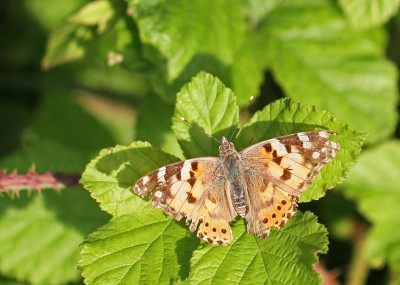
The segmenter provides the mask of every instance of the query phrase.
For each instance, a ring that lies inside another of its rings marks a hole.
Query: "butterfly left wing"
[[[133,187],[133,191],[143,197],[149,194],[152,200],[153,206],[160,208],[165,212],[177,220],[186,217],[192,232],[198,227],[197,236],[211,244],[227,245],[232,239],[232,233],[229,223],[236,215],[233,209],[230,195],[228,195],[228,191],[227,184],[223,176],[219,175],[218,159],[213,157],[205,157],[180,162],[162,167],[139,179]]]
[[[330,140],[328,136],[336,134],[329,131],[315,131],[294,134],[276,138],[258,143],[245,149],[240,152],[245,168],[245,179],[247,187],[247,195],[249,207],[246,217],[248,231],[262,237],[268,236],[271,226],[282,228],[291,216],[296,212],[297,208],[296,202],[300,196],[312,183],[322,167],[335,157],[336,153],[340,148],[338,143]]]

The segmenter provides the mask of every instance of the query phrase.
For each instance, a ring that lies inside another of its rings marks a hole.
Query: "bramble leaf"
[[[201,72],[186,85],[182,89],[177,96],[177,101],[174,115],[172,119],[174,123],[172,127],[186,158],[189,158],[213,154],[217,156],[219,143],[209,137],[214,135],[219,141],[224,134],[229,139],[238,123],[239,108],[236,104],[236,99],[231,90],[225,87],[220,80],[205,72]],[[183,117],[187,122],[183,121]]]
[[[297,101],[315,106],[333,112],[337,118],[347,122],[358,130],[369,131],[369,142],[379,141],[391,134],[396,124],[397,78],[397,69],[385,59],[385,36],[382,29],[376,29],[363,32],[357,32],[350,28],[343,16],[332,1],[309,1],[295,0],[293,1],[284,1],[269,14],[261,24],[261,28],[267,41],[266,54],[274,76],[287,95]],[[381,114],[378,116],[371,116],[371,114]]]
[[[180,275],[183,280],[188,274],[188,265],[191,252],[198,244],[198,240],[194,236],[188,237],[187,230],[179,225],[169,217],[165,216],[160,210],[148,206],[142,209],[133,208],[130,214],[116,216],[105,226],[99,229],[88,237],[82,247],[80,255],[79,267],[82,271],[86,283],[115,284],[169,284]]]
[[[241,12],[239,1],[216,1],[208,0],[182,1],[170,1],[162,0],[150,1],[130,0],[130,5],[140,33],[141,39],[144,44],[144,56],[158,68],[153,71],[153,80],[155,91],[172,103],[176,93],[192,76],[203,70],[216,74],[226,82],[230,81],[229,67],[234,61],[235,54],[239,51],[244,39],[245,25],[245,20]]]
[[[236,237],[232,243],[225,247],[206,246],[193,252],[191,272],[189,279],[189,284],[222,284],[226,283],[233,284],[320,284],[320,276],[313,270],[312,265],[318,261],[316,253],[326,253],[328,246],[327,231],[323,225],[317,223],[316,216],[309,212],[305,213],[297,212],[282,230],[273,229],[269,237],[263,241],[245,232],[243,222],[238,223],[235,227],[233,232]]]
[[[378,26],[384,24],[391,17],[397,13],[399,8],[400,2],[399,0],[358,0],[354,1],[339,0],[338,2],[344,11],[346,15],[352,26],[358,29],[365,29]]]
[[[118,145],[113,148],[103,149],[96,158],[93,159],[87,166],[82,176],[81,181],[84,187],[90,191],[92,196],[99,202],[102,209],[112,215],[120,215],[132,213],[137,207],[142,208],[145,204],[142,199],[130,192],[136,180],[149,172],[167,164],[168,164],[179,160],[171,155],[167,154],[145,142],[137,141],[128,146],[124,146]]]

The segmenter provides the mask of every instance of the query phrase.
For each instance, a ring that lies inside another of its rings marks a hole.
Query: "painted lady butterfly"
[[[237,152],[233,144],[223,137],[219,149],[220,157],[202,157],[179,162],[162,167],[139,179],[133,187],[133,191],[143,197],[149,194],[153,202],[153,206],[160,208],[177,220],[186,217],[191,232],[197,229],[197,236],[211,244],[226,245],[233,239],[229,223],[238,215],[246,219],[248,231],[262,238],[268,237],[271,227],[282,228],[288,220],[296,211],[298,198],[311,184],[322,167],[335,157],[336,153],[340,148],[338,143],[330,140],[327,136],[337,134],[330,131],[313,131],[293,134],[260,142]]]

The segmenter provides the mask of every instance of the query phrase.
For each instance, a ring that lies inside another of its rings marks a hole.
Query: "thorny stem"
[[[48,172],[44,173],[37,173],[33,166],[27,173],[23,174],[19,174],[15,171],[9,174],[5,172],[0,172],[0,193],[7,193],[13,196],[18,196],[20,190],[35,191],[40,191],[44,189],[52,189],[57,191],[62,189],[68,186],[75,186],[79,184],[80,175],[78,174],[52,173]]]
[[[364,255],[366,234],[368,229],[368,225],[364,222],[360,221],[356,221],[352,224],[354,224],[353,237],[353,241],[355,245],[353,254],[345,284],[350,285],[364,285],[368,276],[369,268],[367,261]]]

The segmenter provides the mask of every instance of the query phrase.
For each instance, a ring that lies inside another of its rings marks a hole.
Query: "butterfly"
[[[235,219],[237,215],[247,220],[247,231],[261,238],[267,237],[272,227],[282,228],[297,210],[297,203],[301,194],[310,186],[323,166],[333,159],[340,148],[339,143],[330,140],[328,136],[338,134],[331,131],[311,131],[287,135],[260,142],[243,149],[239,152],[235,150],[234,144],[223,137],[219,149],[219,157],[201,157],[178,162],[160,168],[140,178],[133,187],[133,191],[143,197],[150,196],[153,206],[160,208],[175,219],[180,221],[184,216],[191,232],[197,231],[197,236],[211,244],[226,245],[233,240],[232,232],[229,222]]]

